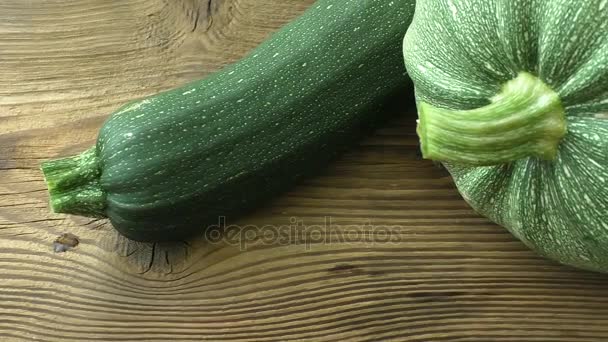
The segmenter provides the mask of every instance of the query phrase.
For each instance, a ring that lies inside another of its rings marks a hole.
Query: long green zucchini
[[[401,54],[401,40],[414,14],[415,0],[319,0],[301,16],[277,32],[242,60],[204,79],[167,92],[125,105],[112,115],[102,127],[95,146],[79,155],[43,163],[42,168],[50,193],[52,209],[56,212],[109,218],[116,229],[131,239],[149,241],[181,239],[201,231],[222,216],[231,217],[256,207],[264,200],[287,189],[299,179],[317,170],[356,139],[383,115],[380,109],[386,97],[408,85]]]

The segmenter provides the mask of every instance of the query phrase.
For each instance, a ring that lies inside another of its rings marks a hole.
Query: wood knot
[[[54,251],[59,253],[61,252],[65,252],[75,247],[79,244],[79,239],[76,235],[69,233],[65,233],[61,235],[54,241],[53,245]]]

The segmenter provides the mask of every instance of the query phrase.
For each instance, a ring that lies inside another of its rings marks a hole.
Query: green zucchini
[[[414,13],[414,0],[319,0],[301,16],[274,34],[242,60],[200,81],[125,105],[114,113],[101,128],[96,145],[79,155],[43,163],[42,168],[49,190],[51,206],[55,212],[108,218],[118,231],[129,238],[142,241],[178,240],[199,232],[222,216],[231,217],[252,209],[270,197],[286,190],[299,179],[316,171],[384,116],[381,107],[387,97],[406,88],[408,83],[401,55],[401,41]]]
[[[418,0],[414,19],[405,37],[404,48],[406,67],[415,84],[419,115],[418,129],[423,155],[428,158],[445,162],[463,196],[476,210],[509,229],[517,237],[540,254],[566,264],[592,270],[608,272],[608,115],[608,1],[604,0]]]

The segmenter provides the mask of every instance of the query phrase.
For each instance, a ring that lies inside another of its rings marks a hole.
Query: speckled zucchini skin
[[[300,178],[317,170],[383,117],[381,106],[389,95],[408,87],[401,51],[401,42],[414,12],[415,0],[320,0],[301,16],[277,32],[242,60],[200,81],[126,105],[111,116],[101,129],[95,149],[75,163],[97,165],[97,169],[87,173],[80,202],[54,206],[55,210],[93,216],[107,216],[116,229],[129,238],[144,241],[175,240],[202,232],[205,227],[218,222],[218,216],[226,216],[228,220],[259,205],[271,196],[286,190]],[[52,192],[66,196],[56,174],[61,174],[51,163],[43,167]]]

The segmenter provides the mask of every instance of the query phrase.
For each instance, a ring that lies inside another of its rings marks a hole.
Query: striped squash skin
[[[265,200],[287,189],[299,179],[318,170],[383,117],[382,107],[387,97],[409,87],[401,53],[402,38],[413,16],[415,0],[319,0],[301,16],[281,29],[240,61],[204,79],[155,96],[128,104],[118,110],[102,127],[95,148],[76,162],[48,163],[43,166],[51,194],[57,198],[54,210],[83,215],[108,217],[116,229],[129,238],[142,241],[177,240],[199,232],[210,224],[217,224],[219,216],[235,217],[258,206]],[[76,189],[60,178],[68,172],[60,170],[70,164],[91,164],[95,171],[80,171],[83,175],[74,196],[66,193]]]
[[[484,166],[472,166],[450,163],[446,164],[463,196],[477,211],[509,229],[514,235],[540,254],[565,264],[596,271],[608,271],[608,0],[418,0],[415,16],[404,40],[404,52],[407,69],[415,84],[417,101],[455,110],[469,110],[487,105],[490,98],[499,93],[504,84],[523,71],[535,75],[558,94],[566,113],[567,133],[558,146],[557,157],[550,161],[530,157],[503,164]]]

